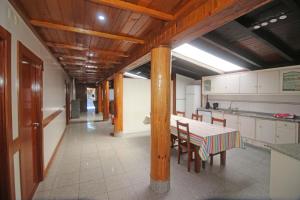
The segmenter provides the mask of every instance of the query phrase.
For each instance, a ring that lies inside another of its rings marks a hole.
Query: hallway
[[[40,185],[34,197],[35,200],[48,200],[52,199],[65,200],[98,200],[107,199],[111,200],[158,199],[209,199],[217,197],[240,198],[254,198],[267,199],[269,184],[269,159],[270,153],[249,147],[245,150],[241,149],[234,149],[228,153],[228,160],[226,168],[220,168],[219,163],[219,159],[215,159],[216,163],[213,167],[207,166],[207,169],[196,175],[193,170],[188,174],[186,167],[186,156],[180,165],[177,164],[176,150],[172,150],[171,163],[171,191],[166,194],[155,194],[149,189],[150,157],[150,137],[149,132],[133,134],[129,134],[121,138],[111,137],[110,134],[113,130],[110,122],[89,122],[87,123],[76,123],[68,126],[66,133],[46,178]]]

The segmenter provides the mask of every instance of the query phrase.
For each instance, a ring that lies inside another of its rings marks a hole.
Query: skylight
[[[176,54],[178,54],[189,59],[191,59],[197,62],[202,66],[218,72],[230,72],[243,70],[246,69],[239,66],[222,59],[204,51],[189,44],[186,43],[172,50]],[[200,64],[205,64],[203,65]]]

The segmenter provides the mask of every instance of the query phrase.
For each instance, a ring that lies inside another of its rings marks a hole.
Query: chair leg
[[[192,156],[190,148],[188,148],[188,172],[190,172],[190,168],[191,158],[191,154]]]
[[[195,155],[195,164],[194,162],[195,166],[195,172],[198,173],[200,172],[201,168],[201,159],[198,152],[198,148],[195,148],[195,153],[194,151]]]
[[[210,164],[212,167],[213,163],[213,155],[210,155]]]
[[[222,166],[225,166],[226,164],[226,151],[224,151],[220,153],[220,162]]]
[[[178,145],[178,164],[180,164],[180,156],[181,152],[180,145]]]
[[[205,169],[206,167],[206,162],[204,161],[202,161],[202,169]]]

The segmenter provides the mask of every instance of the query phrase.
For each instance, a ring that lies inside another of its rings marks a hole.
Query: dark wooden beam
[[[177,19],[166,24],[163,28],[158,30],[154,30],[152,34],[147,39],[144,44],[144,45],[133,48],[130,53],[132,56],[124,60],[114,71],[110,72],[110,75],[121,70],[141,57],[145,55],[152,49],[158,46],[163,45],[167,45],[173,47],[175,47],[185,42],[189,42],[233,20],[271,1],[272,0],[209,0],[211,1],[206,1],[202,4],[196,7],[191,8],[190,12],[187,12],[187,14]]]
[[[246,33],[263,43],[277,53],[287,60],[291,62],[294,62],[294,59],[290,52],[289,52],[285,49],[283,49],[283,48],[279,42],[280,41],[274,40],[274,37],[270,37],[272,33],[268,33],[267,35],[267,31],[259,30],[252,30],[252,28],[248,28],[242,24],[236,21],[232,22],[232,23],[242,31]]]
[[[224,51],[232,55],[237,58],[242,60],[258,68],[262,68],[264,65],[264,63],[258,61],[257,62],[258,58],[256,58],[249,52],[245,50],[239,49],[234,49],[231,44],[230,44],[223,39],[222,39],[218,37],[212,37],[211,35],[207,35],[203,37],[200,39]]]

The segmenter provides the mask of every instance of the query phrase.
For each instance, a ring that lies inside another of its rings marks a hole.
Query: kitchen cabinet
[[[208,94],[213,93],[214,89],[213,91],[214,81],[215,77],[211,76],[209,77],[203,77],[203,94]]]
[[[276,127],[276,121],[263,119],[256,119],[256,140],[272,144],[275,143]]]
[[[296,123],[280,121],[277,121],[276,126],[276,134],[275,143],[278,144],[286,144],[297,143],[297,127],[298,125]]]
[[[256,124],[255,119],[256,118],[250,117],[240,116],[239,119],[239,129],[241,136],[246,137],[251,139],[255,139]]]
[[[211,123],[211,116],[212,116],[211,112],[207,111],[209,112],[205,111],[198,111],[197,113],[200,115],[202,115],[202,121],[207,123]]]
[[[227,74],[229,75],[224,75],[222,81],[223,93],[234,94],[239,93],[239,74]]]
[[[226,114],[224,114],[224,119],[226,119],[226,127],[231,128],[238,130],[239,126],[238,128],[238,115]]]
[[[280,75],[278,70],[274,71],[259,71],[258,74],[258,93],[263,94],[268,94],[279,93],[280,81]]]
[[[239,93],[248,94],[253,94],[257,93],[257,89],[258,73],[256,72],[244,72],[246,73],[241,73],[239,77]]]

